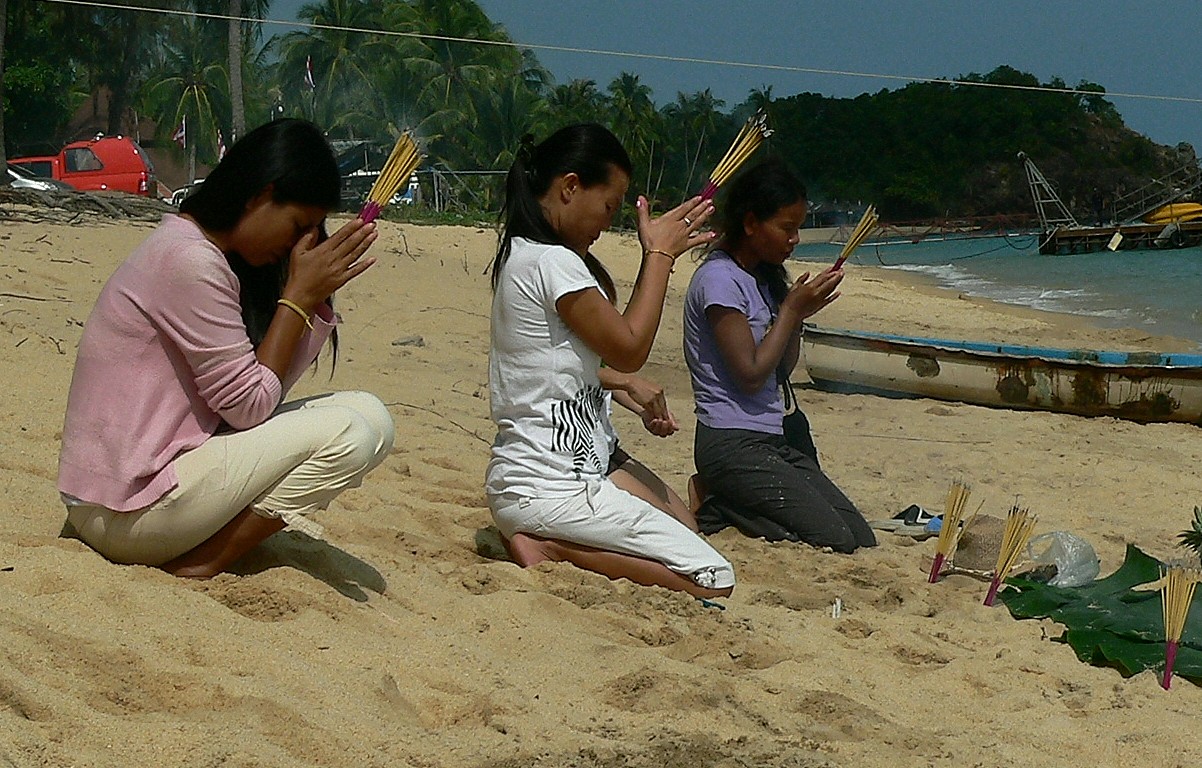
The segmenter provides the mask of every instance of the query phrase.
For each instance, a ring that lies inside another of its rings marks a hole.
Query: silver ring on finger
[[[688,226],[692,226],[693,221],[686,216],[683,217],[683,222]]]

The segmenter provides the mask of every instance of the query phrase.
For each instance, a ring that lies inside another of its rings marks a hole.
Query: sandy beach
[[[0,359],[8,384],[0,390],[0,766],[329,766],[665,768],[699,767],[1196,765],[1202,758],[1202,738],[1194,733],[1202,689],[1180,680],[1166,693],[1150,671],[1130,678],[1079,662],[1053,622],[1015,621],[1003,606],[983,607],[984,582],[958,575],[929,586],[923,573],[936,544],[882,533],[880,547],[849,557],[751,539],[729,529],[710,541],[735,564],[739,585],[720,611],[683,596],[548,563],[528,571],[490,555],[483,477],[493,430],[488,409],[489,264],[496,234],[487,228],[382,224],[377,265],[338,295],[342,347],[332,379],[328,358],[292,394],[364,388],[388,402],[398,427],[395,451],[367,481],[319,516],[326,541],[285,531],[215,580],[191,583],[149,568],[114,565],[60,532],[65,515],[55,489],[59,437],[76,344],[99,287],[152,227],[85,217],[72,226],[0,219]],[[1071,530],[1095,546],[1104,576],[1116,569],[1129,542],[1163,559],[1202,500],[1202,429],[1182,424],[1151,425],[922,400],[894,400],[800,388],[798,398],[811,419],[823,466],[870,518],[888,518],[912,502],[940,511],[951,480],[965,479],[983,513],[1001,517],[1017,498],[1040,516],[1038,531]],[[837,302],[815,319],[824,325],[996,341],[1129,350],[1190,348],[1190,344],[965,298],[880,269],[852,267]],[[642,374],[663,384],[683,428],[673,438],[654,439],[629,412],[615,416],[624,446],[683,493],[692,465],[694,418],[681,345],[681,305],[693,263],[685,256],[676,269],[656,347]],[[638,266],[637,240],[608,233],[596,248],[627,297]]]

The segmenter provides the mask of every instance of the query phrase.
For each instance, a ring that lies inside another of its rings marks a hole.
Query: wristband
[[[307,327],[310,331],[314,330],[314,326],[310,317],[299,305],[285,298],[280,298],[277,302],[278,305],[283,306],[297,314],[304,322]]]

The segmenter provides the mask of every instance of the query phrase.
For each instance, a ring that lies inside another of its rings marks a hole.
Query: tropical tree
[[[517,78],[528,84],[548,80],[544,69],[529,66],[527,58],[512,46],[503,28],[492,22],[474,0],[413,0],[392,5],[391,16],[401,26],[417,36],[406,50],[405,65],[411,76],[424,85],[421,95],[421,105],[431,117],[428,124],[434,133],[428,137],[433,147],[449,163],[460,168],[485,167],[500,154],[502,148],[464,140],[465,134],[483,127],[482,113],[498,108],[497,97],[506,78]]]
[[[229,75],[231,115],[231,132],[233,139],[246,133],[245,92],[243,82],[246,42],[253,44],[262,41],[262,25],[258,22],[264,18],[271,4],[271,0],[228,0],[227,41],[227,66]]]
[[[75,20],[74,38],[81,47],[79,58],[86,65],[89,76],[85,88],[93,95],[97,87],[105,87],[109,92],[106,133],[121,134],[123,119],[146,81],[149,62],[153,60],[162,33],[171,26],[151,13],[132,9],[158,7],[152,0],[128,0],[125,8],[85,7],[71,10],[68,15]]]
[[[486,90],[477,101],[476,110],[479,118],[474,131],[468,132],[467,136],[474,161],[480,168],[505,169],[511,165],[523,134],[542,134],[548,113],[547,102],[545,98],[549,76],[530,52],[526,50],[520,58],[520,69],[516,72],[500,70],[493,74],[494,85]]]
[[[4,52],[2,71],[4,86],[2,98],[4,131],[0,149],[13,156],[48,153],[58,150],[73,108],[84,98],[75,84],[79,70],[73,57],[77,50],[69,42],[67,9],[28,0],[7,0],[5,13],[0,14],[6,33],[0,40]]]
[[[228,75],[220,55],[220,42],[222,27],[194,16],[182,16],[167,21],[168,33],[163,41],[151,80],[147,87],[145,102],[157,120],[160,138],[181,124],[186,126],[184,139],[188,155],[190,179],[195,177],[197,160],[213,164],[217,159],[217,136],[229,113],[228,97],[229,91]]]
[[[651,98],[651,89],[640,81],[636,73],[623,72],[611,82],[607,89],[610,99],[610,127],[630,154],[636,168],[646,167],[647,178],[644,188],[654,197],[651,189],[656,143],[660,136],[660,117]]]
[[[584,122],[602,123],[606,121],[608,108],[606,96],[598,90],[595,81],[588,79],[575,79],[565,84],[555,86],[547,96],[549,119],[557,125]]]
[[[716,146],[713,138],[725,124],[725,119],[719,110],[726,102],[714,97],[709,88],[691,95],[678,92],[676,101],[663,109],[668,121],[676,129],[672,138],[676,155],[682,154],[678,151],[683,149],[687,164],[687,172],[683,179],[683,188],[686,195],[694,188],[694,179],[697,172],[698,161],[702,159],[710,160],[706,151],[708,147]],[[718,156],[711,161],[717,163]]]
[[[381,3],[362,0],[324,0],[302,6],[297,17],[315,26],[305,30],[291,32],[277,39],[279,89],[289,114],[307,117],[334,135],[354,138],[362,135],[362,116],[372,99],[375,63],[369,54],[378,51],[377,37],[357,30],[379,28],[382,14]],[[312,85],[307,84],[307,73],[312,71]]]

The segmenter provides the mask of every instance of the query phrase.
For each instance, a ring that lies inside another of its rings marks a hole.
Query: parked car
[[[7,163],[7,169],[9,184],[12,188],[23,189],[30,189],[49,192],[60,191],[75,191],[70,184],[51,178],[41,178],[35,175],[24,167]]]
[[[128,137],[99,135],[93,139],[68,143],[57,155],[11,158],[12,165],[23,167],[39,177],[56,179],[67,183],[77,189],[86,191],[111,190],[146,196],[154,196],[157,189],[153,163],[136,141]]]
[[[193,181],[175,190],[171,196],[167,201],[177,207],[189,196],[201,186],[203,179],[194,179]]]

